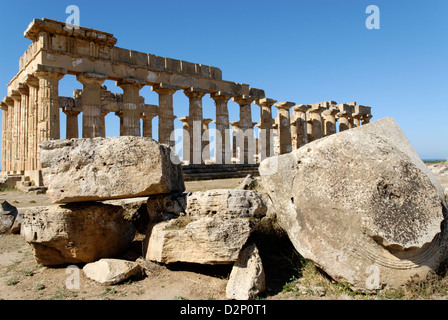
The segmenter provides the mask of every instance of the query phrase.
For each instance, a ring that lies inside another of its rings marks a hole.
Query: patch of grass
[[[18,189],[14,186],[1,186],[0,188],[0,192],[15,191]]]
[[[35,291],[39,291],[45,289],[46,287],[46,286],[38,282],[36,282],[34,289]]]
[[[24,270],[22,270],[22,274],[26,276],[33,276],[34,272],[34,270],[29,268],[28,268]]]
[[[187,299],[181,296],[176,296],[175,295],[174,300],[187,300]]]
[[[74,299],[78,296],[78,292],[69,290],[64,286],[60,287],[59,286],[51,298],[50,296],[50,300],[59,300]]]
[[[37,202],[34,200],[31,200],[28,202],[32,204],[35,203]]]
[[[9,286],[13,286],[19,283],[19,281],[15,278],[11,278],[7,280],[6,285]]]

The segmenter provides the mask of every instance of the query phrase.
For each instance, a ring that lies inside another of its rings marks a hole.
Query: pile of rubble
[[[83,270],[87,276],[101,283],[114,284],[143,271],[140,263],[116,258],[125,251],[138,233],[144,234],[141,259],[163,264],[181,262],[214,265],[221,264],[234,265],[227,285],[226,296],[230,299],[253,299],[266,288],[263,266],[257,246],[249,237],[262,221],[274,221],[281,226],[298,252],[336,281],[348,283],[353,290],[372,291],[386,287],[399,287],[417,274],[420,278],[442,269],[447,259],[447,202],[440,183],[418,156],[396,123],[389,117],[367,125],[317,140],[291,153],[266,159],[260,166],[261,188],[254,192],[251,178],[236,189],[221,189],[186,193],[180,163],[171,149],[148,138],[132,137],[59,140],[41,144],[41,159],[47,192],[54,205],[29,209],[23,215],[21,234],[32,246],[36,260],[46,266],[85,264]],[[4,206],[3,211],[14,216],[14,209]]]

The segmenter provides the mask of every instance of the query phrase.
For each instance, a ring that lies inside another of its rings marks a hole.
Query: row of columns
[[[216,103],[216,163],[231,163],[232,154],[228,103],[231,99],[239,105],[239,121],[231,124],[235,131],[234,138],[240,139],[239,163],[251,163],[255,153],[260,153],[258,157],[260,161],[277,153],[282,154],[290,152],[314,140],[336,133],[336,121],[339,120],[339,131],[341,131],[367,123],[371,115],[355,103],[338,105],[332,101],[311,105],[297,105],[291,102],[278,102],[273,99],[264,98],[260,99],[247,95],[237,95],[223,91],[211,92],[196,88],[188,88],[183,90],[189,101],[189,116],[180,119],[189,138],[184,140],[184,160],[197,164],[210,158],[209,141],[207,134],[208,125],[212,120],[203,118],[202,99],[207,93]],[[20,172],[28,170],[39,170],[38,144],[48,140],[60,139],[59,99],[58,88],[60,79],[66,74],[65,70],[41,66],[1,102],[3,117],[2,167],[5,172]],[[81,110],[66,108],[62,109],[67,116],[67,138],[78,138],[78,115],[82,110],[82,138],[105,137],[104,117],[108,113],[103,111],[101,91],[106,75],[95,73],[83,73],[76,76],[77,80],[83,85]],[[120,118],[120,136],[141,136],[140,119],[143,119],[143,136],[152,138],[152,120],[155,115],[142,113],[139,91],[147,84],[135,79],[119,79],[116,84],[123,90],[122,111],[116,113]],[[154,84],[151,89],[158,94],[159,142],[173,146],[175,142],[171,135],[174,131],[173,94],[182,88],[169,84]],[[253,123],[251,108],[252,102],[260,107],[260,124]],[[260,132],[258,143],[254,143],[253,126],[258,125]],[[278,151],[274,152],[273,137],[275,131],[278,138]],[[276,119],[272,119],[272,109],[274,105],[278,110]],[[234,142],[233,153],[237,149]],[[290,116],[290,108],[294,110]]]

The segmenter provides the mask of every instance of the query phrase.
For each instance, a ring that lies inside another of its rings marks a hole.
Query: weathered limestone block
[[[237,260],[239,253],[252,231],[259,221],[266,213],[266,207],[260,197],[254,191],[238,190],[227,190],[221,189],[176,196],[167,196],[160,200],[148,199],[148,210],[151,221],[144,246],[144,254],[146,259],[164,263],[185,262],[208,264],[229,264]]]
[[[38,263],[51,266],[75,263],[86,263],[96,261],[102,258],[114,257],[122,253],[133,239],[135,234],[135,227],[132,221],[126,220],[123,207],[116,205],[105,204],[94,202],[62,205],[55,205],[44,207],[35,207],[25,212],[20,233],[33,248],[34,255]]]
[[[175,154],[171,155],[171,148],[160,144],[150,138],[125,136],[121,137],[48,141],[40,145],[42,171],[44,184],[48,189],[47,194],[54,203],[66,203],[136,197],[175,192],[183,192],[185,188],[180,165],[174,165],[169,156],[178,157]]]
[[[238,259],[233,266],[226,288],[226,296],[228,299],[243,300],[251,300],[256,298],[258,294],[264,292],[266,288],[265,275],[260,255],[258,250],[255,244],[251,244],[241,250]]]
[[[6,233],[8,232],[12,232],[12,230],[11,230],[18,215],[18,211],[16,207],[13,206],[6,201],[2,201],[0,204],[0,234]]]
[[[422,278],[432,270],[437,271],[446,258],[447,226],[445,218],[448,213],[446,201],[440,184],[421,160],[393,119],[385,118],[364,126],[327,137],[309,144],[287,155],[266,159],[260,166],[264,188],[268,191],[277,211],[278,221],[288,234],[292,242],[300,254],[314,263],[337,281],[348,282],[354,289],[371,290],[387,285],[394,287],[404,284],[411,276],[418,274]],[[268,176],[262,172],[273,173]]]
[[[83,268],[84,274],[89,278],[95,281],[105,285],[112,285],[117,284],[126,280],[133,276],[139,275],[142,271],[141,266],[137,263],[132,261],[128,261],[119,259],[101,259],[95,262],[86,264]]]

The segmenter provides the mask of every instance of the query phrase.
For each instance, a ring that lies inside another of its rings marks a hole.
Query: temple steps
[[[182,165],[183,176],[185,181],[211,180],[218,179],[243,178],[249,174],[253,176],[259,176],[258,168],[260,164],[211,164],[207,165]]]

